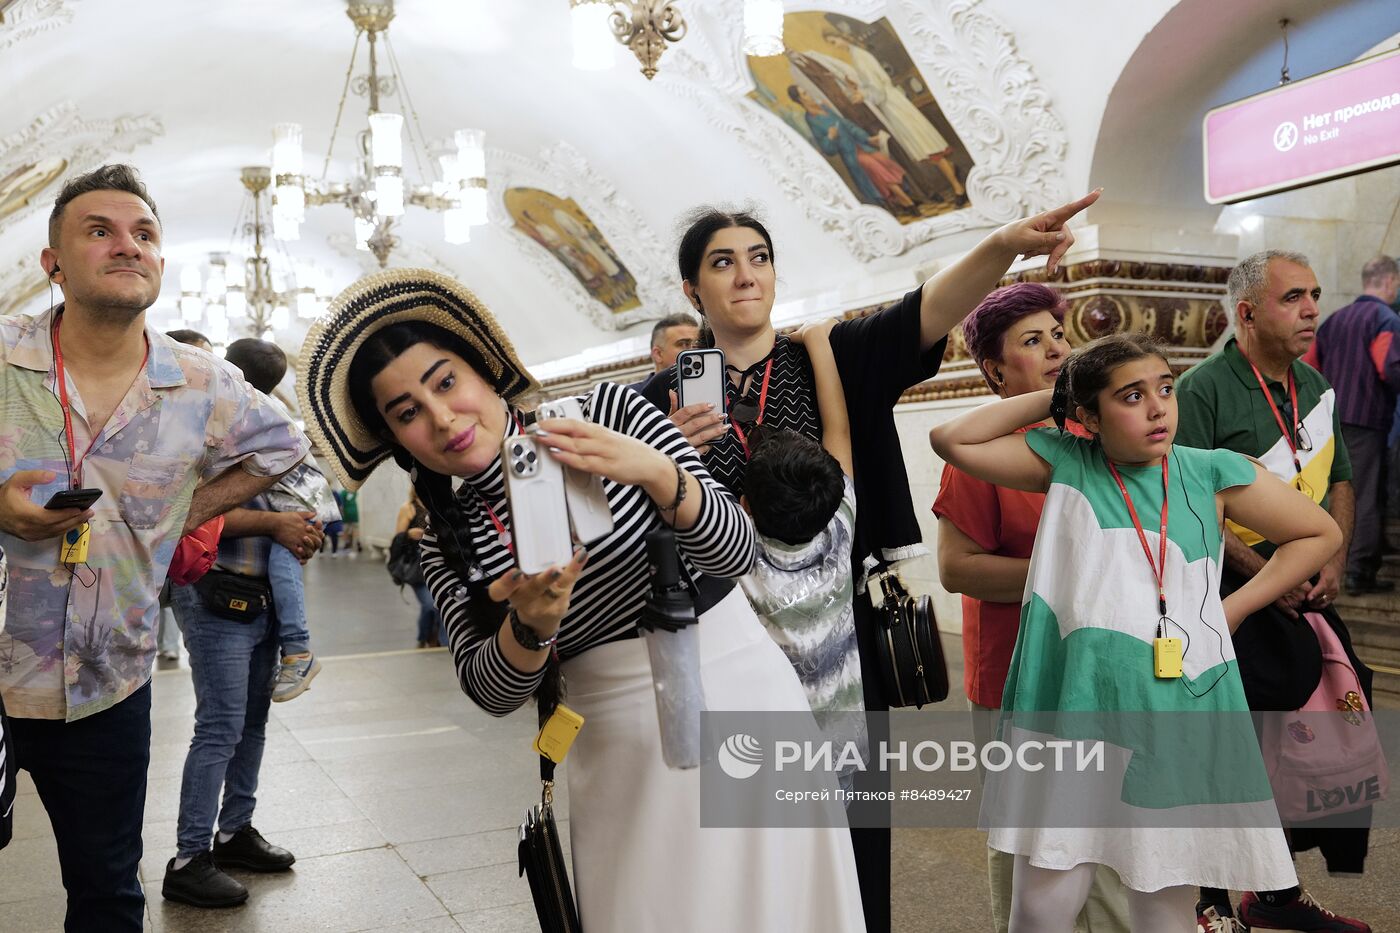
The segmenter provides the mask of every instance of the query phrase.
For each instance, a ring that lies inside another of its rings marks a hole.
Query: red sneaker
[[[1229,907],[1225,905],[1223,915],[1217,906],[1206,906],[1202,908],[1198,907],[1197,933],[1248,933],[1247,927],[1231,913]]]
[[[1239,918],[1251,928],[1298,931],[1302,933],[1372,933],[1370,926],[1363,921],[1339,916],[1321,906],[1304,889],[1294,901],[1285,905],[1270,905],[1261,900],[1252,892],[1245,892],[1240,905]]]

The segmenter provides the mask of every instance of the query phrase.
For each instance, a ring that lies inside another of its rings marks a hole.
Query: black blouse
[[[912,290],[899,301],[871,315],[838,323],[829,336],[842,381],[851,427],[857,501],[856,553],[867,563],[902,560],[924,553],[892,410],[905,390],[937,374],[947,345],[946,336],[926,352],[920,352],[922,287]],[[812,368],[804,348],[779,335],[769,356],[745,370],[739,385],[727,383],[727,404],[744,397],[756,404],[768,359],[774,363],[764,415],[764,425],[786,428],[820,441],[821,433]],[[743,472],[748,458],[733,430],[712,444],[703,460],[713,476],[738,496],[743,493]],[[670,410],[669,390],[675,390],[675,368],[652,375],[641,388],[642,394],[663,412]]]

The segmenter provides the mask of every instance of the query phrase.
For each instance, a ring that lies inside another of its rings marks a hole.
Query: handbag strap
[[[898,576],[889,568],[880,573],[881,585],[886,598],[886,608],[893,610],[897,607],[898,601],[907,595],[903,585]]]
[[[552,804],[552,794],[556,765],[552,760],[540,754],[540,779],[542,783],[542,799],[545,804]],[[538,721],[541,729],[552,714],[553,710],[547,711],[541,706],[538,711]]]

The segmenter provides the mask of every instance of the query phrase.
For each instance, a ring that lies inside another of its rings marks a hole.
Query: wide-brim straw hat
[[[395,323],[418,322],[434,325],[461,338],[475,351],[487,370],[478,374],[509,402],[524,393],[540,388],[518,357],[512,345],[493,316],[470,290],[451,278],[427,269],[393,269],[363,277],[340,293],[306,335],[298,363],[296,388],[308,435],[324,455],[347,490],[356,490],[382,461],[391,456],[392,446],[365,426],[353,408],[348,384],[350,364],[358,350],[371,335]]]

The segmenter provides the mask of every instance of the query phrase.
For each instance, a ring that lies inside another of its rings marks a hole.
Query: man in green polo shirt
[[[1185,373],[1176,383],[1178,406],[1177,444],[1204,449],[1227,448],[1260,461],[1266,469],[1327,509],[1343,532],[1344,544],[1317,577],[1246,619],[1232,638],[1252,709],[1297,709],[1319,683],[1321,657],[1310,627],[1297,620],[1299,610],[1327,610],[1338,594],[1354,519],[1351,465],[1343,442],[1334,391],[1321,374],[1300,359],[1312,344],[1319,320],[1320,287],[1305,255],[1269,250],[1245,258],[1230,272],[1226,307],[1234,317],[1235,333],[1220,350]],[[1255,928],[1370,932],[1366,923],[1330,914],[1297,886],[1283,891],[1244,893],[1237,920],[1225,890],[1202,889],[1197,918],[1202,929],[1233,931]],[[1222,588],[1231,592],[1258,573],[1275,547],[1251,530],[1227,521]],[[1302,847],[1296,831],[1291,839],[1295,849]],[[1358,840],[1364,860],[1365,835]]]
[[[1176,443],[1204,449],[1229,449],[1259,460],[1269,471],[1328,509],[1349,541],[1354,520],[1351,466],[1341,433],[1334,390],[1316,370],[1300,361],[1316,336],[1320,288],[1304,255],[1273,250],[1251,255],[1231,271],[1227,302],[1235,317],[1236,333],[1220,351],[1185,372],[1176,385],[1180,417]],[[1248,579],[1261,569],[1274,547],[1250,530],[1228,522],[1231,533],[1225,536],[1225,566]],[[1345,571],[1346,544],[1312,583],[1282,598],[1288,611],[1324,608],[1336,598]]]

